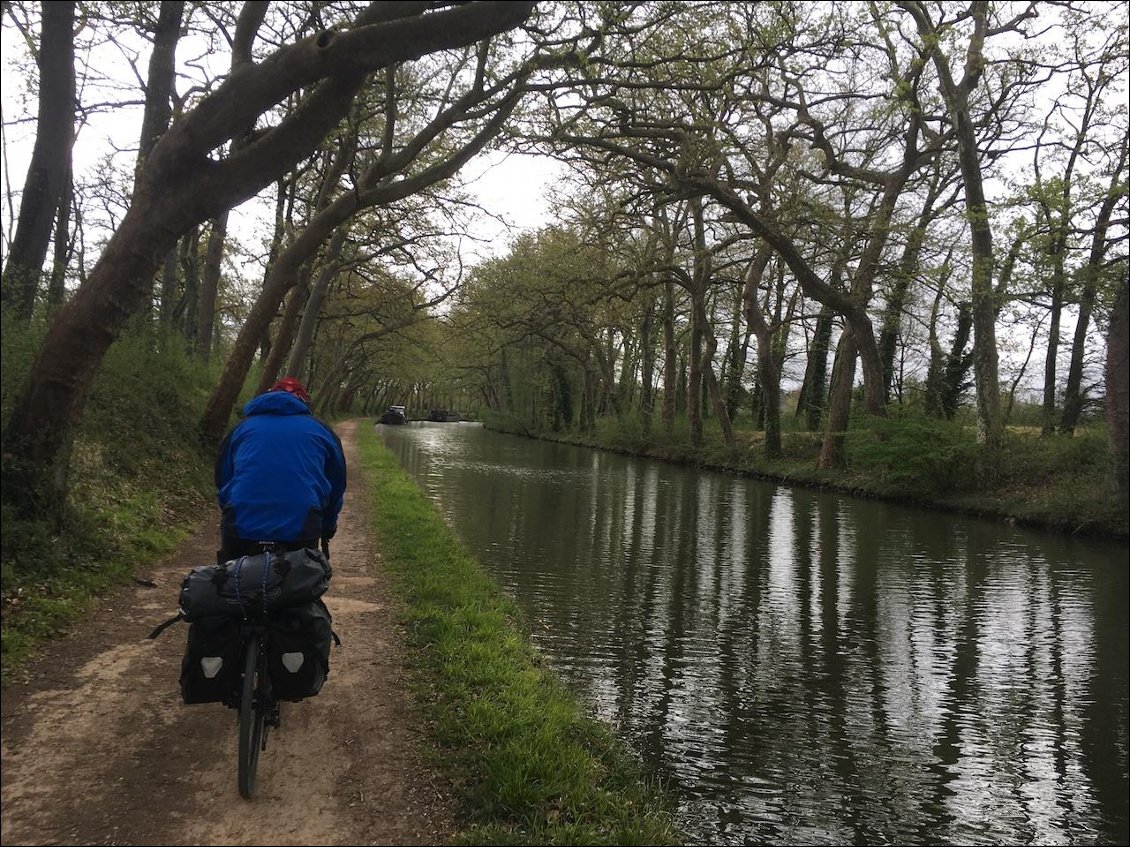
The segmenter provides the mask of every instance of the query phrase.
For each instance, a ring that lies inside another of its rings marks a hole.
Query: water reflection
[[[1127,844],[1127,545],[1086,542],[981,522],[854,500],[486,432],[477,426],[435,424],[380,429],[388,445],[531,620],[535,642],[563,676],[676,789],[682,825],[698,840],[726,844],[952,843]]]

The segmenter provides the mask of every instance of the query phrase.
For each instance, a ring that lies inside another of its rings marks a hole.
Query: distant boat
[[[444,409],[430,409],[425,420],[432,422],[458,422],[462,420],[461,416],[456,412]]]
[[[392,425],[401,425],[407,423],[406,408],[402,405],[393,405],[378,419],[378,423]]]

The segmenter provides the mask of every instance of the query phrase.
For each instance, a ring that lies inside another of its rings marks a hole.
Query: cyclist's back
[[[222,514],[220,561],[261,551],[261,542],[272,541],[292,549],[304,546],[316,547],[321,539],[331,538],[335,533],[346,484],[346,465],[340,440],[329,426],[311,415],[308,393],[299,381],[288,377],[276,383],[271,390],[250,400],[243,409],[245,418],[228,433],[220,447],[215,469],[215,481]]]

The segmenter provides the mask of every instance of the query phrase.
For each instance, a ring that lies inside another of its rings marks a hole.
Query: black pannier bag
[[[180,595],[180,608],[183,618],[190,622],[212,615],[226,615],[240,617],[258,617],[290,606],[307,605],[327,591],[332,571],[328,560],[322,552],[311,547],[281,554],[265,553],[237,558],[220,565],[196,567],[184,579]]]
[[[241,677],[239,665],[240,643],[240,624],[238,619],[227,615],[211,615],[190,623],[180,679],[182,699],[185,704],[217,702],[233,702],[237,695]]]
[[[330,612],[319,598],[310,603],[281,610],[271,616],[268,644],[268,670],[274,694],[278,699],[293,701],[316,695],[324,683],[329,671],[330,642],[333,637]]]

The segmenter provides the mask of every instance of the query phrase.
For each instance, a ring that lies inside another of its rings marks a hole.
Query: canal
[[[384,441],[480,561],[526,613],[535,644],[559,674],[669,786],[678,800],[679,824],[695,842],[785,844],[1066,844],[1128,844],[1128,623],[1127,544],[1076,539],[977,519],[851,498],[486,431],[475,424],[416,424],[377,428]]]

